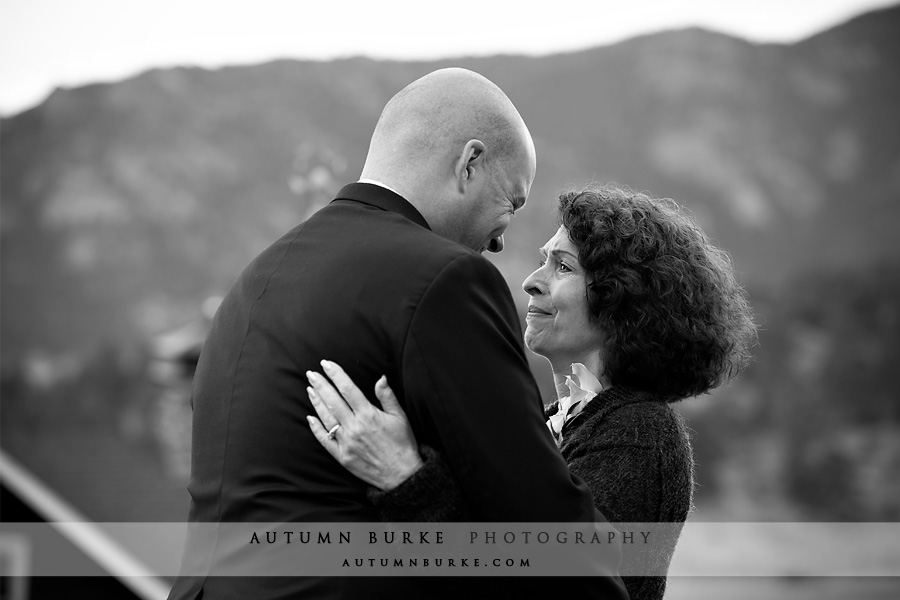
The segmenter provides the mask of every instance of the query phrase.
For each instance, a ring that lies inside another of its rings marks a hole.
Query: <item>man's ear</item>
[[[483,165],[485,148],[484,143],[476,139],[472,139],[465,144],[462,152],[455,166],[455,177],[459,193],[464,193],[473,176],[477,169]]]

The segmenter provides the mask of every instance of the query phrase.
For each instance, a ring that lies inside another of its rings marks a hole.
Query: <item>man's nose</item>
[[[491,239],[488,245],[488,250],[494,253],[498,253],[502,251],[504,247],[504,241],[503,234],[499,236]]]

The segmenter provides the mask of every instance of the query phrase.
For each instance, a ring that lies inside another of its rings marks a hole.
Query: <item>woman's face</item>
[[[556,370],[574,362],[593,363],[592,357],[600,356],[603,344],[603,335],[599,327],[590,321],[586,295],[587,277],[577,258],[578,250],[570,240],[566,229],[562,226],[540,251],[542,256],[541,266],[523,281],[523,290],[531,296],[526,317],[525,345],[533,352],[548,359]]]

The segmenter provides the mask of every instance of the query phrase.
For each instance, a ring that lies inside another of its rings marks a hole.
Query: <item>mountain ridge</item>
[[[515,291],[536,260],[536,248],[553,232],[553,199],[564,187],[611,180],[675,199],[732,255],[746,285],[776,295],[800,273],[820,269],[866,269],[871,263],[900,261],[892,237],[900,216],[900,144],[891,133],[900,130],[900,82],[896,76],[900,8],[894,7],[867,14],[791,45],[757,44],[699,28],[645,35],[608,46],[538,57],[508,55],[408,62],[352,57],[327,62],[280,59],[253,66],[157,68],[122,81],[57,90],[41,105],[0,120],[2,287],[3,365],[14,364],[34,354],[84,355],[107,343],[137,344],[153,333],[190,318],[205,297],[223,292],[256,253],[328,200],[342,184],[356,179],[365,156],[370,133],[385,102],[407,83],[433,69],[453,65],[476,69],[503,87],[530,126],[538,152],[538,173],[526,210],[511,224],[505,252],[494,258]]]

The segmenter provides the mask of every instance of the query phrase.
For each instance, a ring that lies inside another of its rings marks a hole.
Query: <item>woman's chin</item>
[[[549,360],[545,350],[542,346],[539,341],[529,337],[526,331],[524,339],[524,344],[527,349],[534,354],[541,357],[545,358]]]

